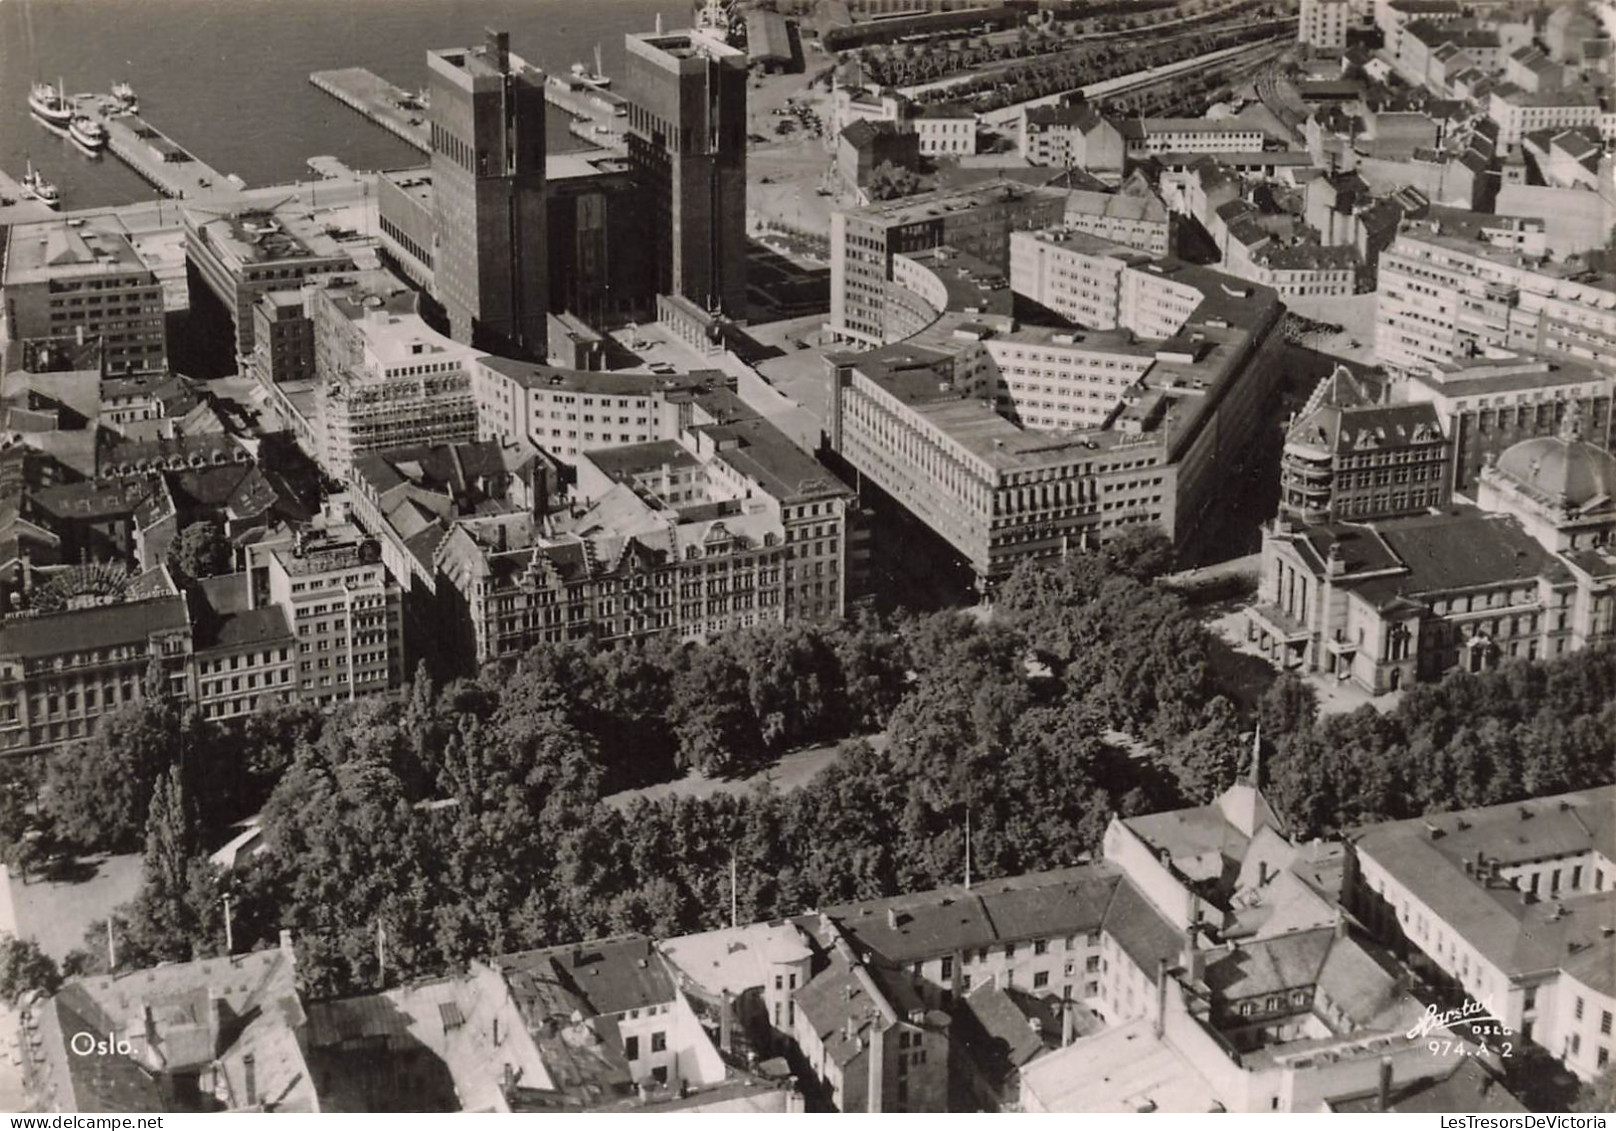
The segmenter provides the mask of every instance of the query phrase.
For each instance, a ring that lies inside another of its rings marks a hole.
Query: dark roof
[[[379,494],[406,482],[433,487],[448,487],[456,498],[465,493],[472,482],[501,475],[506,471],[503,449],[497,440],[451,444],[416,445],[369,453],[354,459],[354,474],[364,480]]]
[[[1476,865],[1483,857],[1504,867],[1528,861],[1593,852],[1616,857],[1616,785],[1562,795],[1375,825],[1360,831],[1354,839],[1356,853],[1387,871],[1456,935],[1511,978],[1567,966],[1604,967],[1608,979],[1616,977],[1616,940],[1603,933],[1616,922],[1616,889],[1548,901],[1476,874]]]
[[[91,520],[122,515],[131,515],[156,486],[152,477],[139,477],[104,483],[88,482],[45,488],[30,492],[29,498],[36,507],[58,518]]]
[[[1087,133],[1107,124],[1107,120],[1092,103],[1083,102],[1071,105],[1031,107],[1026,112],[1028,125],[1073,127]]]
[[[639,473],[658,470],[665,466],[679,468],[698,466],[700,462],[677,441],[661,440],[590,451],[585,455],[602,473],[617,481]]]
[[[536,1007],[569,1016],[575,1007],[588,1016],[610,1015],[673,1001],[676,995],[673,979],[648,937],[634,935],[498,956],[493,960],[522,1002],[525,1013]]]
[[[1511,517],[1471,511],[1457,514],[1424,515],[1376,523],[1377,533],[1410,572],[1397,580],[1399,590],[1410,594],[1471,588],[1539,577],[1553,562],[1553,557]]]
[[[16,655],[33,658],[146,641],[151,634],[181,630],[188,627],[186,603],[182,597],[159,598],[8,620],[0,628],[0,655]]]
[[[896,963],[908,963],[953,952],[1050,936],[1083,933],[1100,927],[1119,876],[1109,865],[1095,864],[980,883],[969,889],[955,886],[825,909],[825,914],[865,951],[872,951]]]
[[[728,410],[732,405],[746,406],[728,389],[716,389],[702,394],[698,401],[705,410],[723,412],[721,423],[699,426],[694,429],[711,437],[717,450],[715,457],[756,482],[775,499],[785,503],[831,496],[851,496],[853,491],[831,471],[798,446],[775,425],[746,409],[749,419],[729,419]]]
[[[1335,940],[1334,929],[1291,932],[1268,939],[1243,942],[1226,950],[1209,955],[1204,980],[1216,995],[1227,1001],[1232,1001],[1301,989],[1312,990],[1316,985],[1327,955]]]
[[[994,1083],[1002,1083],[1016,1070],[1043,1053],[1061,1047],[1064,1026],[1063,1009],[1073,1012],[1073,1037],[1087,1036],[1100,1025],[1094,1014],[1078,1001],[1065,1001],[1052,995],[1037,997],[1022,990],[987,981],[961,999],[955,1013],[951,1036],[966,1049],[982,1072]]]
[[[904,132],[892,121],[860,119],[845,126],[841,132],[841,137],[856,148],[861,149],[874,145],[880,140],[896,136]]]
[[[195,608],[195,647],[198,652],[209,649],[238,650],[259,647],[269,643],[295,641],[295,636],[282,608],[276,604],[254,609],[248,607],[249,577],[243,573],[205,579],[199,583]]]
[[[1161,960],[1171,963],[1181,955],[1184,941],[1183,933],[1160,913],[1150,901],[1126,877],[1116,886],[1114,895],[1105,913],[1103,928],[1138,967],[1153,977]]]

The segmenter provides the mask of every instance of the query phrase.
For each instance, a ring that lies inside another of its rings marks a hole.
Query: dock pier
[[[336,70],[314,72],[309,75],[310,83],[422,152],[429,152],[429,129],[425,119],[425,109],[418,97],[389,82],[365,68],[345,68]]]
[[[0,169],[0,227],[49,219],[59,214],[45,204],[25,196],[20,182],[5,171]]]
[[[70,98],[76,112],[93,118],[106,129],[108,140],[107,149],[166,197],[190,199],[232,193],[247,186],[240,179],[222,173],[198,159],[137,114],[113,112],[106,100],[94,95],[78,94]]]
[[[425,154],[430,151],[430,132],[422,99],[362,67],[313,72],[309,77],[311,84]],[[569,132],[596,148],[622,145],[622,115],[614,113],[613,102],[622,102],[614,95],[603,96],[599,105],[585,98],[566,81],[549,78],[544,85],[546,102],[569,114]],[[526,65],[514,54],[510,59],[514,66]]]

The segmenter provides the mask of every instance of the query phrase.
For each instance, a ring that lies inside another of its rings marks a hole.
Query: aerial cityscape
[[[0,21],[0,1112],[77,1115],[243,1112],[1578,1113],[1602,1128],[1616,1090],[1616,0],[459,0],[215,0],[12,0]]]

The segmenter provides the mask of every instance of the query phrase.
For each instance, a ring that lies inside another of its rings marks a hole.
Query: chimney
[[[255,1058],[253,1054],[248,1053],[242,1059],[244,1082],[244,1093],[245,1107],[257,1107],[258,1100],[256,1083]]]
[[[896,929],[899,925],[899,915],[897,909],[889,905],[886,911],[887,924],[889,928]]]
[[[83,323],[80,323],[75,326],[75,333],[76,345],[83,347],[85,340],[85,328]]]
[[[1180,965],[1185,972],[1186,980],[1192,984],[1200,982],[1204,979],[1205,969],[1205,952],[1198,946],[1197,932],[1195,928],[1186,929]]]
[[[1393,1061],[1389,1055],[1383,1055],[1380,1060],[1378,1081],[1377,1110],[1383,1112],[1389,1110],[1391,1090],[1393,1081]]]
[[[509,74],[509,34],[505,31],[496,31],[492,29],[485,29],[486,43],[487,52],[500,74]]]
[[[224,1050],[225,999],[217,990],[210,988],[208,1000],[208,1015],[209,1041],[213,1057],[217,1058]]]
[[[878,1025],[872,1025],[868,1064],[867,1111],[877,1113],[884,1111],[883,1081],[884,1077],[884,1035],[880,1030]]]
[[[1167,994],[1168,962],[1167,958],[1160,958],[1158,962],[1156,982],[1157,996],[1157,1006],[1154,1031],[1156,1036],[1159,1040],[1164,1034]]]
[[[279,949],[288,956],[294,955],[294,950],[291,932],[286,929],[279,930]]]
[[[1070,1047],[1075,1035],[1075,1002],[1068,1000],[1063,1002],[1062,1013],[1061,1047]]]
[[[726,1053],[733,1052],[733,1023],[732,1012],[733,1006],[730,992],[726,989],[723,993],[720,1008],[720,1049]]]

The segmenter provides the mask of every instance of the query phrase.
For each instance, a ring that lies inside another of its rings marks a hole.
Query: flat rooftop
[[[296,200],[275,207],[249,208],[211,206],[204,204],[183,204],[187,225],[224,257],[242,266],[271,262],[305,259],[318,260],[338,260],[348,258],[352,244],[364,242],[364,204],[327,208],[311,207]]]
[[[121,221],[115,215],[98,215],[90,219],[64,218],[44,222],[18,225],[12,229],[5,257],[5,269],[0,285],[17,286],[56,280],[87,279],[147,270],[147,265],[135,250]]]
[[[1216,1109],[1217,1099],[1212,1086],[1185,1056],[1154,1034],[1153,1021],[1142,1019],[1105,1029],[1027,1064],[1021,1070],[1022,1085],[1032,1100],[1030,1107],[1050,1113],[1149,1112],[1208,1112]]]
[[[986,205],[1014,202],[1035,195],[1045,195],[1058,200],[1059,193],[1030,186],[1001,178],[962,189],[944,189],[869,205],[847,211],[846,216],[892,226],[897,226],[929,219],[934,219]]]
[[[548,388],[560,391],[613,396],[649,396],[659,393],[698,390],[715,383],[720,376],[710,371],[668,376],[619,372],[573,370],[494,356],[485,356],[479,360],[486,368],[527,388]]]
[[[1571,385],[1603,383],[1605,376],[1589,367],[1577,363],[1527,358],[1512,358],[1507,360],[1486,361],[1455,366],[1432,366],[1424,371],[1411,371],[1410,380],[1446,397],[1480,396],[1558,388]]]
[[[702,30],[688,29],[668,32],[627,33],[624,44],[630,52],[650,58],[663,57],[670,60],[744,59],[746,53],[729,45],[721,39]]]

